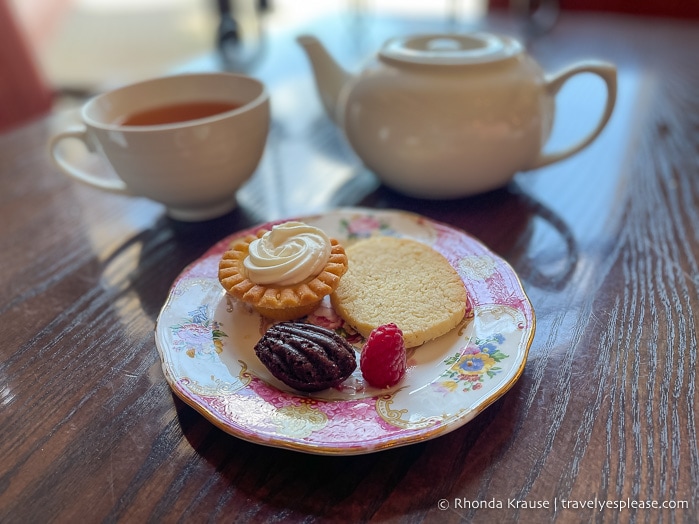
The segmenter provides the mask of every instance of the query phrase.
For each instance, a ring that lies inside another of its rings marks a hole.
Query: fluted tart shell
[[[331,251],[328,261],[319,274],[304,281],[290,286],[279,286],[272,284],[263,285],[252,282],[247,276],[243,262],[248,255],[250,243],[256,239],[261,237],[269,230],[261,229],[254,235],[248,235],[233,241],[230,247],[223,255],[220,261],[218,275],[220,283],[229,295],[248,304],[261,315],[274,320],[291,320],[300,318],[313,312],[320,304],[323,298],[333,292],[339,284],[341,278],[347,271],[348,261],[344,248],[336,239],[331,238]]]

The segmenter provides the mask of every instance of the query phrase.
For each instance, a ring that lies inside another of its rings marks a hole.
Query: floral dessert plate
[[[408,352],[408,372],[396,387],[378,391],[364,382],[359,369],[340,386],[312,394],[299,393],[276,380],[258,360],[252,348],[271,324],[226,295],[217,277],[219,259],[234,238],[274,225],[268,224],[239,232],[217,243],[177,278],[158,318],[155,335],[165,377],[175,393],[220,428],[233,435],[252,442],[316,454],[347,455],[367,453],[423,441],[445,434],[465,424],[506,392],[522,374],[535,329],[535,314],[516,274],[509,265],[468,234],[419,215],[397,211],[348,208],[314,216],[295,218],[320,228],[346,245],[371,235],[389,235],[412,238],[425,243],[442,253],[462,277],[469,297],[464,320],[453,331]],[[329,327],[348,339],[360,351],[363,340],[334,313],[327,297],[321,306],[304,321]]]

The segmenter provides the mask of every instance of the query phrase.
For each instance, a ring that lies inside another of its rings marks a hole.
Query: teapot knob
[[[522,52],[522,46],[517,40],[504,36],[485,33],[475,33],[471,34],[433,34],[402,37],[389,40],[379,52],[379,57],[383,60],[391,62],[446,66],[451,65],[455,66],[499,61],[512,57]]]

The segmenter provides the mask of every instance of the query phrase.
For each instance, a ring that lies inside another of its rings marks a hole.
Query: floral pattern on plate
[[[298,393],[275,379],[257,359],[253,348],[270,323],[224,294],[217,277],[219,259],[233,239],[260,228],[240,232],[219,242],[177,277],[156,325],[156,341],[166,379],[175,393],[220,428],[238,437],[257,443],[312,453],[344,455],[367,453],[431,439],[462,426],[510,388],[523,371],[535,326],[534,312],[517,277],[511,267],[466,233],[421,216],[399,211],[358,209],[342,209],[324,214],[295,218],[319,227],[346,245],[375,234],[408,237],[425,243],[442,253],[462,277],[469,296],[465,320],[449,333],[409,352],[407,376],[394,388],[380,391],[365,384],[359,369],[339,387],[312,394]],[[358,348],[364,340],[337,316],[327,300],[306,321],[334,329]]]

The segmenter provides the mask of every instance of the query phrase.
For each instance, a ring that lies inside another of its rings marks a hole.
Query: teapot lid
[[[522,45],[516,40],[508,37],[485,33],[473,33],[469,34],[441,34],[419,35],[396,38],[388,41],[379,53],[381,59],[406,63],[430,65],[456,65],[479,64],[497,61],[512,57],[522,51]]]

